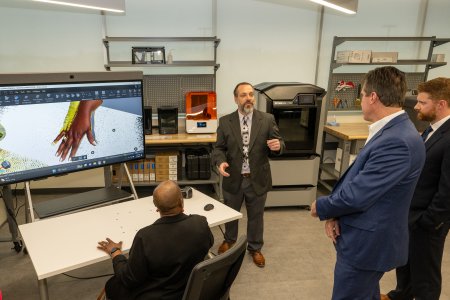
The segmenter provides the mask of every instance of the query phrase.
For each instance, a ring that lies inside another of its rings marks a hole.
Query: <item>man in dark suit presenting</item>
[[[223,178],[223,195],[225,204],[239,212],[244,200],[246,205],[248,221],[247,231],[248,249],[253,258],[254,263],[259,267],[265,267],[265,259],[261,252],[263,244],[263,216],[267,193],[272,185],[271,172],[268,157],[269,153],[281,154],[285,147],[273,115],[255,110],[254,88],[250,83],[242,82],[237,85],[234,90],[234,98],[239,110],[220,118],[217,133],[217,140],[213,153],[213,161]],[[228,250],[236,242],[238,231],[238,221],[233,221],[226,224],[225,240],[219,248],[219,254]]]
[[[354,162],[340,178],[330,195],[318,198],[311,206],[311,215],[326,221],[325,227],[326,233],[335,243],[337,254],[334,276],[333,300],[351,299],[356,300],[380,300],[379,281],[385,272],[405,264],[408,256],[408,212],[414,190],[425,160],[425,148],[418,132],[402,108],[406,90],[405,74],[394,67],[381,67],[370,71],[365,77],[361,94],[361,103],[364,120],[375,122],[369,126],[369,135],[365,145]]]
[[[425,130],[422,136],[424,140],[426,149],[426,161],[415,190],[410,209],[409,220],[410,233],[409,248],[409,262],[404,266],[396,269],[397,281],[396,289],[388,293],[388,296],[382,295],[381,299],[404,300],[416,299],[439,300],[442,280],[441,275],[441,267],[445,240],[450,228],[450,78],[437,78],[418,85],[417,103],[415,109],[418,114],[418,119],[430,122],[429,130]]]

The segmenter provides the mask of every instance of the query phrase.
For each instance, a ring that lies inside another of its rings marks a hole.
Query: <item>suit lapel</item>
[[[404,113],[400,115],[391,120],[377,132],[363,148],[362,150],[364,150],[364,148],[382,135],[384,131],[399,123],[400,122],[404,121],[409,118],[406,113]]]
[[[232,133],[237,141],[239,145],[239,148],[242,149],[243,145],[240,122],[238,111],[236,111],[229,117],[230,126]]]
[[[449,119],[437,129],[437,131],[425,142],[425,146],[427,151],[437,142],[443,137],[450,128],[450,119]]]
[[[260,130],[262,122],[262,115],[256,110],[254,110],[253,113],[251,128],[250,137],[249,151],[251,150],[254,144]]]
[[[346,170],[340,177],[335,185],[333,191],[339,187],[345,177],[356,161],[361,154],[362,153],[368,149],[369,149],[371,143],[373,143],[376,139],[380,137],[384,131],[385,130],[387,130],[394,125],[400,122],[405,120],[407,117],[406,113],[405,113],[396,117],[390,121],[377,132],[370,140],[361,150],[358,154],[357,158],[355,160]]]

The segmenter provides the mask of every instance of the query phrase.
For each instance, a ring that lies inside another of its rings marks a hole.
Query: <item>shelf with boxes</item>
[[[409,90],[415,90],[420,82],[426,81],[430,69],[447,65],[444,54],[433,54],[435,47],[450,42],[449,38],[423,37],[339,37],[335,36],[333,42],[328,85],[327,106],[327,110],[332,111],[355,110],[357,111],[361,109],[359,96],[361,88],[361,83],[365,74],[370,70],[379,66],[393,65],[397,66],[405,72]],[[407,55],[412,56],[421,57],[416,59],[405,59]],[[394,49],[397,51],[386,51],[386,49]],[[368,48],[372,50],[365,50]]]
[[[162,135],[154,134],[150,136],[146,136],[146,159],[127,163],[134,186],[157,186],[161,181],[168,180],[175,180],[180,186],[189,185],[212,185],[220,200],[221,195],[220,190],[220,177],[212,167],[210,157],[212,149],[212,145],[216,139],[216,134],[196,134],[194,135],[184,134]],[[120,176],[119,165],[113,167],[113,182],[117,184]],[[122,184],[126,185],[125,177],[122,177]]]

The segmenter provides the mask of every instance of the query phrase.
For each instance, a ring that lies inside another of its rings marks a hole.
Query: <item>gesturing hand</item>
[[[231,175],[224,170],[229,167],[229,164],[226,162],[224,162],[219,165],[218,169],[221,175],[225,177],[229,177]]]
[[[269,139],[271,140],[267,140],[267,145],[271,151],[275,151],[275,152],[280,150],[281,149],[281,145],[279,140],[277,139]]]

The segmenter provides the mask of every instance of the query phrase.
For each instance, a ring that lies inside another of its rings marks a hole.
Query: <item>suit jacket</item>
[[[181,214],[174,216],[162,217],[153,224],[139,230],[134,238],[128,259],[123,255],[114,256],[113,263],[115,276],[106,284],[106,292],[109,298],[125,300],[134,299],[146,300],[157,299],[181,299],[191,272],[196,264],[203,261],[213,243],[213,237],[205,217],[197,215],[190,215]]]
[[[249,150],[249,161],[252,185],[257,195],[262,195],[272,188],[272,183],[271,173],[268,156],[271,152],[266,143],[268,139],[280,139],[281,148],[279,152],[272,152],[277,155],[282,154],[285,147],[284,142],[280,134],[273,115],[256,110],[253,111],[250,137]],[[219,126],[217,130],[217,140],[213,152],[213,163],[218,166],[224,162],[228,162],[229,167],[226,171],[231,175],[228,177],[224,177],[222,184],[223,189],[231,193],[235,193],[239,190],[242,180],[241,172],[243,161],[243,146],[239,116],[237,109],[236,111],[228,115],[221,117],[219,121]]]
[[[338,218],[341,232],[336,244],[337,254],[347,262],[353,266],[360,269],[385,272],[399,266],[406,264],[408,256],[408,214],[413,192],[425,160],[425,149],[422,139],[406,114],[402,114],[389,121],[365,146],[358,155],[352,166],[347,169],[334,188],[331,194],[317,199],[317,212],[321,220],[333,218]]]
[[[450,218],[450,119],[443,123],[425,143],[426,151],[426,157],[425,164],[416,187],[411,204],[410,215],[410,226],[418,226],[431,231],[439,230],[440,228],[449,226]]]

